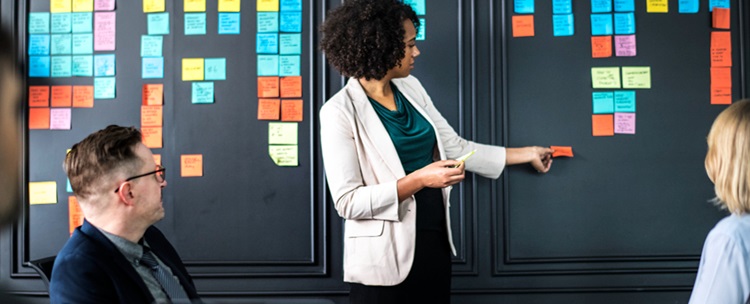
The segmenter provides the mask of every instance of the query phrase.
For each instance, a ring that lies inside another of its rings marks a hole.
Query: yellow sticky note
[[[164,12],[165,10],[165,1],[163,0],[143,0],[143,9],[144,13],[157,12]]]
[[[72,5],[72,11],[75,12],[92,12],[94,8],[94,1],[92,0],[73,0]]]
[[[620,67],[592,67],[591,71],[592,75],[592,88],[620,88]]]
[[[184,0],[184,12],[205,12],[206,10],[206,1],[204,0]]]
[[[240,12],[240,8],[241,0],[219,0],[218,3],[218,12]]]
[[[650,13],[667,13],[668,11],[668,0],[647,0],[647,12]]]
[[[257,10],[258,12],[267,11],[267,12],[272,11],[279,11],[279,0],[257,0]]]
[[[646,89],[650,89],[651,87],[650,67],[622,67],[622,78],[623,88],[631,88]]]
[[[297,145],[298,127],[298,123],[291,123],[273,122],[269,124],[269,145],[277,144],[286,145]]]
[[[269,155],[274,162],[278,166],[298,166],[298,145],[269,145]]]
[[[29,201],[31,205],[42,204],[57,204],[57,189],[55,181],[48,181],[44,182],[29,182]]]
[[[54,13],[65,12],[71,12],[71,0],[50,0],[50,12]]]
[[[182,81],[200,80],[204,79],[204,58],[182,58]]]

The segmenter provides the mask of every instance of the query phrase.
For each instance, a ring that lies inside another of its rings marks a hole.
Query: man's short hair
[[[715,202],[735,214],[750,213],[750,98],[736,102],[720,113],[714,122],[707,138],[708,150],[705,160],[706,172],[713,183],[716,195]]]

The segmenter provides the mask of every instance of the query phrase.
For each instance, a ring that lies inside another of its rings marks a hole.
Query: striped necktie
[[[172,303],[190,303],[189,298],[180,284],[167,270],[158,263],[155,257],[152,253],[149,247],[143,246],[143,254],[139,262],[150,269],[152,274],[161,286],[170,299]]]

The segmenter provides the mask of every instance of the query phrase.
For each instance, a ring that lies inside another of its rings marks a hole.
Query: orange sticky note
[[[280,114],[280,99],[259,99],[258,106],[258,120],[279,120]]]
[[[281,105],[281,121],[298,121],[298,122],[303,120],[303,100],[299,99],[293,100],[282,100]]]
[[[76,197],[74,196],[69,196],[68,200],[69,206],[68,205],[69,215],[69,232],[71,236],[76,227],[82,226],[84,220],[84,216]]]
[[[727,31],[713,31],[711,34],[711,67],[732,67],[732,54],[731,37],[731,33]]]
[[[287,77],[282,77],[280,80],[280,97],[284,98],[297,97],[302,97],[302,76],[289,76]]]
[[[141,106],[141,127],[161,127],[163,119],[163,106],[159,105],[153,105],[149,106],[148,105],[144,106]]]
[[[143,143],[149,148],[162,148],[162,127],[142,127],[141,130],[143,138]]]
[[[198,177],[203,176],[203,165],[202,154],[187,154],[185,155],[181,155],[181,177]]]
[[[258,97],[279,97],[279,77],[258,77]]]
[[[593,136],[614,136],[614,116],[611,114],[607,114],[605,115],[592,115],[592,130]]]
[[[155,162],[157,165],[161,165],[162,161],[161,156],[160,154],[153,154],[153,158]]]
[[[93,108],[94,102],[94,86],[73,86],[73,107],[84,108]]]
[[[715,87],[732,88],[732,82],[731,67],[712,67],[710,71],[711,77],[711,87]]]
[[[72,86],[52,86],[51,91],[51,107],[71,107],[72,101]]]
[[[50,91],[49,86],[29,86],[29,107],[49,107],[49,99]]]
[[[29,108],[29,129],[50,129],[50,108]]]
[[[142,91],[142,105],[163,105],[163,84],[144,84]]]
[[[519,15],[517,16],[512,16],[512,29],[513,37],[530,37],[534,36],[534,15]]]
[[[573,153],[572,148],[571,146],[550,146],[550,150],[551,148],[553,150],[552,157],[574,157]]]
[[[713,28],[722,29],[730,29],[730,8],[722,8],[714,7],[712,14],[712,24]]]
[[[592,58],[604,58],[612,56],[612,36],[592,36],[591,39]]]
[[[710,103],[713,104],[727,105],[732,103],[732,92],[731,88],[715,87],[711,87],[711,99]]]

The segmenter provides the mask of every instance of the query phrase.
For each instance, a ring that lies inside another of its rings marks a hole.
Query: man
[[[74,145],[66,157],[63,166],[85,217],[83,225],[76,230],[56,258],[50,283],[50,303],[181,303],[200,302],[191,278],[174,248],[159,230],[152,225],[164,217],[161,190],[166,187],[165,168],[156,165],[152,153],[141,141],[141,133],[137,129],[111,125],[90,135],[79,143]]]

